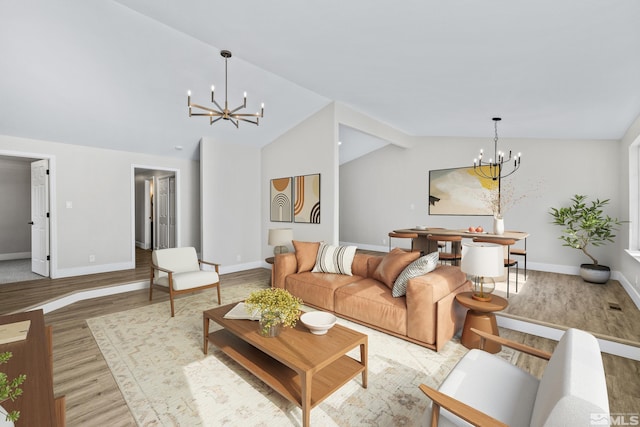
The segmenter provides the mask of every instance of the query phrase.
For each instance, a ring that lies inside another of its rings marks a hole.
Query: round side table
[[[269,257],[265,259],[265,262],[273,266],[275,261],[275,257]],[[273,286],[274,280],[274,267],[272,267],[271,270],[271,286]]]
[[[456,300],[463,306],[469,309],[466,315],[461,340],[462,345],[469,349],[476,348],[480,348],[480,337],[469,329],[473,328],[499,336],[497,324],[494,312],[504,310],[508,305],[508,301],[501,297],[494,295],[491,296],[491,300],[487,302],[479,301],[472,298],[472,292],[463,292],[456,295]],[[484,350],[490,353],[497,353],[501,351],[501,345],[490,341],[485,341]]]

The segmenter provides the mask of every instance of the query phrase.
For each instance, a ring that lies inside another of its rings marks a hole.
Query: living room
[[[586,260],[580,252],[563,247],[548,210],[565,205],[575,193],[611,200],[606,213],[629,222],[622,225],[613,244],[593,250],[634,300],[640,306],[638,219],[638,164],[640,113],[636,94],[616,99],[635,109],[633,116],[620,112],[584,87],[574,89],[576,107],[586,104],[597,113],[563,125],[563,116],[552,120],[542,106],[553,104],[554,98],[541,99],[528,114],[512,114],[515,104],[490,102],[474,119],[476,132],[467,134],[437,130],[416,136],[345,102],[338,96],[319,95],[290,82],[293,100],[264,89],[282,78],[271,73],[255,82],[243,75],[260,60],[236,54],[229,63],[229,75],[234,84],[249,91],[249,103],[259,103],[265,95],[265,116],[258,127],[220,123],[211,126],[187,115],[186,90],[198,91],[205,100],[213,73],[215,85],[223,85],[222,63],[219,48],[234,48],[233,38],[219,37],[224,46],[206,44],[134,10],[134,2],[101,2],[94,8],[69,1],[57,6],[32,1],[24,5],[3,5],[0,35],[9,42],[0,64],[6,75],[1,84],[0,157],[49,159],[51,171],[50,277],[56,278],[134,268],[135,247],[133,179],[135,167],[175,169],[179,200],[177,244],[199,248],[203,259],[219,261],[223,275],[266,266],[264,259],[274,252],[267,241],[268,229],[291,225],[296,240],[340,242],[371,250],[387,250],[388,231],[421,225],[459,229],[475,224],[491,229],[491,217],[428,216],[429,170],[469,166],[481,148],[491,152],[493,141],[492,115],[502,115],[499,148],[523,153],[522,168],[508,179],[528,194],[505,215],[506,228],[531,233],[527,243],[529,269],[576,275],[578,265]],[[275,223],[268,216],[270,179],[317,173],[321,175],[321,224]],[[390,142],[385,147],[340,166],[341,126]],[[631,56],[638,39],[636,30],[617,24],[631,33],[609,35],[627,58]],[[638,74],[638,61],[628,58],[618,66],[607,55],[606,65],[620,74]],[[570,86],[572,75],[551,76],[540,73],[541,85]],[[167,92],[162,102],[173,105],[156,116],[153,102],[142,101],[160,92]],[[162,70],[175,62],[188,71],[172,82]],[[595,133],[594,124],[613,124],[615,116],[617,132]],[[623,18],[612,9],[605,22],[629,22],[633,14]],[[287,126],[273,127],[269,120],[282,115],[288,116]],[[395,112],[405,106],[373,95],[370,103],[391,102]],[[447,121],[464,123],[461,112],[448,111]],[[92,115],[87,111],[92,104],[105,104],[108,108]],[[175,130],[163,125],[171,120],[171,114],[181,118]],[[393,63],[396,55],[379,51],[380,60]],[[418,115],[418,121],[438,121],[442,116]],[[575,67],[588,68],[601,61],[591,58]],[[544,133],[551,122],[564,132]],[[120,33],[113,45],[107,42],[116,27]],[[498,93],[501,82],[492,81],[486,85]],[[431,92],[425,88],[416,98],[430,98]],[[386,84],[402,77],[389,72]],[[566,58],[577,61],[585,57],[579,52]],[[86,92],[92,103],[72,92]],[[625,90],[637,94],[637,82]],[[146,148],[130,148],[144,139]],[[493,67],[502,68],[500,53]],[[601,77],[612,82],[616,72]],[[525,123],[530,132],[517,130]],[[133,84],[118,86],[128,78]],[[541,49],[550,47],[552,36]],[[525,99],[522,92],[511,96]],[[154,66],[142,66],[145,59]]]

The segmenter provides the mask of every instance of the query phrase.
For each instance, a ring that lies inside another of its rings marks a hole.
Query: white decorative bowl
[[[335,325],[337,319],[336,316],[330,313],[319,311],[312,312],[308,312],[301,315],[300,319],[305,326],[309,329],[311,333],[318,335],[322,335],[326,334],[329,329]]]

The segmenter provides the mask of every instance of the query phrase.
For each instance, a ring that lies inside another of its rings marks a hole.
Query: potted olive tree
[[[587,197],[583,195],[576,195],[571,199],[572,205],[568,207],[552,208],[550,212],[554,219],[553,223],[564,227],[562,234],[559,238],[564,241],[562,245],[581,250],[593,263],[581,264],[580,269],[580,275],[585,281],[593,283],[606,283],[610,276],[610,268],[599,264],[597,259],[587,251],[589,246],[601,246],[609,242],[614,242],[615,234],[612,233],[623,222],[604,214],[603,207],[609,203],[609,199],[602,200],[598,199],[590,203],[586,202]]]

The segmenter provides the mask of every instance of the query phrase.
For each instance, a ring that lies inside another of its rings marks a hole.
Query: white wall
[[[48,157],[52,159],[52,213],[51,224],[52,246],[51,277],[61,277],[133,268],[135,264],[134,245],[134,226],[132,220],[133,205],[132,164],[174,168],[181,170],[180,245],[200,247],[200,232],[198,218],[199,195],[198,162],[181,159],[103,149],[0,135],[0,155],[10,155],[23,154],[27,157]],[[89,255],[95,255],[95,262],[89,263]],[[67,202],[71,203],[72,208],[67,208]]]
[[[202,259],[222,264],[220,272],[225,273],[258,267],[262,264],[260,219],[261,215],[261,181],[260,148],[229,144],[207,138],[201,140],[200,149],[201,168],[200,173],[202,195],[201,196]]]
[[[628,282],[628,286],[635,290],[636,294],[640,294],[640,257],[635,258],[624,250],[631,249],[637,252],[640,248],[640,243],[638,238],[640,226],[640,217],[637,206],[640,202],[640,185],[638,160],[640,152],[640,115],[630,127],[620,142],[619,158],[620,166],[618,170],[619,186],[622,202],[621,208],[624,219],[634,220],[633,224],[629,223],[624,224],[617,240],[619,257],[620,270]],[[631,180],[633,185],[629,185]]]
[[[31,220],[30,183],[30,162],[11,158],[0,158],[0,194],[2,198],[0,202],[0,260],[29,258],[31,251],[31,226],[27,223]]]
[[[335,118],[335,104],[330,104],[262,149],[262,171],[260,187],[261,191],[262,221],[261,240],[263,257],[273,256],[273,247],[267,246],[267,237],[269,228],[293,228],[294,240],[309,241],[322,241],[338,244],[338,198],[337,183],[338,163],[337,159],[338,151],[337,142],[338,128]],[[270,179],[320,173],[321,211],[321,224],[271,222],[269,209],[270,189]]]
[[[409,228],[418,225],[453,228],[465,228],[471,225],[480,225],[491,230],[493,220],[488,216],[428,216],[428,170],[468,166],[481,148],[493,150],[491,137],[485,138],[448,138],[426,137],[414,138],[412,148],[387,147],[340,167],[340,240],[385,248],[388,231],[399,228]],[[558,236],[561,228],[552,224],[549,208],[568,204],[569,198],[576,193],[602,198],[612,198],[607,213],[624,219],[618,175],[613,173],[619,166],[618,143],[614,141],[592,141],[501,139],[498,148],[523,152],[522,167],[509,178],[517,188],[535,190],[504,215],[506,229],[527,231],[532,235],[528,240],[528,262],[532,267],[536,264],[554,270],[554,265],[573,266],[589,261],[581,252],[562,246]],[[619,256],[609,247],[593,249],[600,262],[615,269],[620,267]]]

